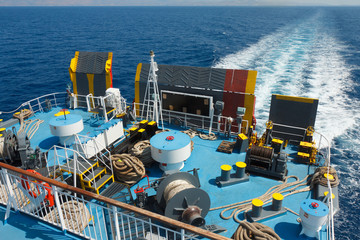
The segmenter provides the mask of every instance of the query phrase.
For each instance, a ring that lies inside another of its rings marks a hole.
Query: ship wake
[[[327,137],[332,145],[332,162],[342,176],[341,197],[349,201],[349,205],[353,207],[358,196],[357,192],[360,188],[360,177],[358,173],[360,166],[358,159],[360,159],[360,113],[358,109],[360,102],[356,95],[354,88],[356,84],[353,80],[352,71],[355,67],[346,63],[346,53],[349,52],[348,47],[334,36],[327,26],[326,16],[319,12],[310,18],[304,19],[291,23],[264,37],[254,44],[233,54],[223,57],[213,67],[228,68],[252,69],[258,71],[257,85],[255,90],[256,100],[256,110],[255,115],[259,118],[258,125],[258,130],[263,131],[265,122],[269,113],[271,94],[280,94],[315,98],[319,99],[318,111],[315,128]],[[350,223],[345,219],[350,216],[340,216],[337,223],[339,231],[342,231],[340,225]]]

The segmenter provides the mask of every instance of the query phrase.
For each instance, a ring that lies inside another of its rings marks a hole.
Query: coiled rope
[[[163,132],[167,132],[171,130],[168,129],[160,129],[156,131],[155,134],[156,134]]]
[[[0,157],[4,160],[5,160],[5,156],[7,156],[7,154],[5,146],[5,138],[4,136],[0,136]]]
[[[137,182],[145,175],[145,168],[143,163],[136,157],[129,154],[123,153],[125,154],[115,154],[111,155],[111,158],[114,170],[114,174],[117,180],[125,183],[129,185],[135,184]]]
[[[19,120],[24,119],[28,117],[32,114],[32,111],[28,109],[23,109],[19,112],[17,112],[13,114],[13,117],[16,118],[21,119]]]
[[[234,234],[233,233],[232,239],[239,240],[248,240],[252,239],[261,240],[281,240],[281,238],[277,235],[273,229],[267,226],[260,223],[255,222],[251,223],[246,221],[241,221],[237,229]]]
[[[14,197],[17,203],[17,206],[20,208],[25,207],[29,202],[30,201],[28,197],[26,197],[23,191],[19,188],[17,184],[13,183],[15,184],[12,184],[12,189],[15,195]],[[0,182],[0,203],[5,204],[5,205],[8,204],[8,198],[9,200],[8,193],[8,188],[4,184]],[[35,186],[31,185],[32,188]]]
[[[317,184],[320,184],[321,186],[328,187],[328,181],[330,182],[330,186],[333,187],[335,187],[339,185],[340,181],[337,174],[335,169],[334,168],[330,166],[331,167],[320,167],[316,169],[312,178],[311,184],[311,188],[312,187]],[[334,177],[333,178],[329,178],[325,177],[325,174],[330,174]]]
[[[268,189],[264,194],[257,198],[263,201],[264,205],[272,201],[272,195],[275,193],[281,193],[286,197],[297,193],[309,191],[310,187],[309,186],[296,190],[299,187],[307,185],[307,181],[309,175],[300,181],[297,176],[287,176],[282,184],[276,185]],[[242,222],[238,218],[239,213],[244,212],[244,215],[248,211],[252,209],[252,199],[243,201],[227,205],[211,208],[210,211],[226,208],[220,212],[220,216],[222,219],[227,220],[233,217],[235,221],[239,223]],[[232,210],[231,214],[229,216],[225,216],[225,212]],[[293,178],[296,180],[294,182],[288,183],[288,179]]]
[[[173,198],[176,194],[184,190],[192,188],[195,188],[195,186],[190,183],[187,182],[187,181],[179,179],[180,180],[175,180],[169,183],[166,187],[164,191],[164,198],[166,202],[167,202]]]
[[[63,203],[60,207],[62,211],[64,219],[65,219],[65,224],[66,228],[76,232],[80,232],[81,233],[88,225],[91,218],[90,212],[84,203],[78,202],[74,200]],[[54,207],[54,209],[44,216],[44,219],[50,222],[52,222],[56,224],[60,222],[60,218],[58,213],[58,209]]]
[[[215,134],[213,133],[207,134],[199,133],[196,131],[191,129],[187,129],[189,130],[180,131],[186,134],[191,138],[192,138],[198,135],[201,139],[208,140],[216,140],[217,138]]]
[[[154,160],[151,156],[151,148],[150,141],[148,140],[138,141],[130,150],[129,153],[134,156],[141,160],[142,163],[147,167],[152,165],[155,161]]]

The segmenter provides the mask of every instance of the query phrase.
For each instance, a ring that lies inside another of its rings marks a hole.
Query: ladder
[[[80,158],[74,159],[60,166],[59,169],[62,173],[66,172],[78,177],[82,189],[87,190],[95,191],[99,195],[100,191],[107,183],[114,182],[114,176],[110,173],[108,173],[107,169],[99,164],[99,162],[95,160],[87,160]]]

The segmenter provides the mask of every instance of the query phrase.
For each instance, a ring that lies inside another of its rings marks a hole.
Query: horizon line
[[[359,5],[1,5],[0,3],[0,7],[360,7],[360,3]]]

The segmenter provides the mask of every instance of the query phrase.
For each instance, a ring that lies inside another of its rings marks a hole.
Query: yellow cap
[[[326,196],[330,193],[327,191],[326,191],[324,192],[324,196]],[[332,192],[332,200],[333,198],[334,200],[335,196]]]
[[[272,142],[275,143],[282,144],[283,142],[283,140],[274,138],[273,140],[272,138]]]
[[[221,165],[221,169],[224,171],[229,171],[233,168],[229,165]]]
[[[0,137],[4,136],[2,135],[4,134],[0,134]]]
[[[334,178],[334,176],[330,174],[325,173],[324,176],[326,178],[330,180],[333,180]]]
[[[254,199],[253,198],[252,203],[254,206],[259,207],[263,206],[263,201],[259,199]]]
[[[0,122],[4,121],[2,120],[4,119],[0,119]]]
[[[141,129],[137,132],[141,132],[140,133],[145,131],[145,129],[141,128],[143,129]]]
[[[312,147],[313,145],[314,144],[310,142],[306,142],[302,141],[300,142],[300,146],[307,147]]]
[[[149,121],[147,120],[143,120],[139,123],[143,124]]]
[[[246,163],[244,162],[236,162],[236,166],[239,168],[245,168],[246,167]]]
[[[7,129],[5,128],[0,128],[0,132],[5,131]]]
[[[310,155],[308,153],[298,152],[297,155],[301,157],[308,158]]]
[[[148,125],[153,125],[157,123],[155,121],[151,121]]]
[[[249,139],[248,138],[245,134],[241,133],[242,134],[237,134],[239,135],[237,136],[243,140]]]
[[[133,131],[134,131],[138,128],[135,127],[133,127],[128,130]]]
[[[272,195],[273,199],[278,200],[279,200],[279,201],[284,199],[284,196],[282,194],[278,193],[275,193]]]

